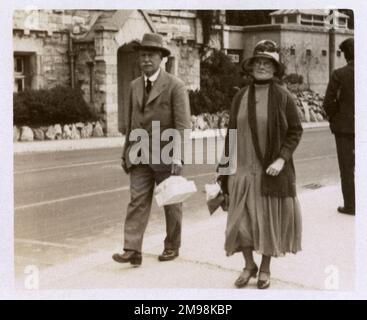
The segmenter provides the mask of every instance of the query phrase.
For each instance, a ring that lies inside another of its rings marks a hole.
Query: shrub
[[[303,76],[298,74],[292,73],[288,75],[287,74],[284,78],[284,81],[288,84],[302,84],[303,82]]]
[[[223,53],[214,49],[210,56],[206,57],[202,60],[200,65],[201,75],[201,87],[200,91],[190,91],[189,94],[192,115],[197,115],[205,112],[212,113],[229,109],[233,97],[236,92],[236,87],[239,88],[243,85],[243,80],[241,75],[239,66],[235,64]]]
[[[23,92],[14,93],[13,100],[13,121],[15,125],[40,126],[45,126],[52,125],[57,123],[62,124],[66,124],[78,122],[94,121],[97,120],[97,116],[93,109],[92,111],[83,98],[82,92],[78,89],[73,89],[69,87],[58,86],[50,89],[32,90],[27,90]]]

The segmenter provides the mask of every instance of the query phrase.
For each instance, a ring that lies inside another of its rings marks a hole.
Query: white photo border
[[[265,292],[236,290],[173,289],[165,290],[130,289],[126,290],[76,290],[66,291],[62,290],[18,291],[14,290],[13,254],[13,186],[12,89],[13,62],[12,57],[12,14],[15,9],[162,9],[271,9],[293,8],[296,3],[288,1],[258,0],[230,0],[225,2],[216,0],[188,1],[180,2],[154,0],[149,2],[140,0],[119,2],[112,0],[99,1],[95,0],[71,0],[61,1],[50,0],[28,1],[18,0],[14,2],[1,2],[0,20],[2,33],[1,38],[2,48],[0,52],[1,69],[0,91],[2,112],[0,130],[0,236],[0,299],[142,299],[163,299],[170,300],[193,299],[231,300],[270,299],[335,299],[367,299],[367,203],[366,199],[367,183],[367,67],[367,51],[365,30],[367,30],[367,8],[363,0],[297,0],[296,8],[319,9],[345,8],[353,10],[355,23],[355,54],[356,140],[356,185],[357,213],[355,222],[356,228],[356,290],[351,292],[269,290]]]

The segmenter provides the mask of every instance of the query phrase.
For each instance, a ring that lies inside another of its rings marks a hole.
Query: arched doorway
[[[138,57],[136,52],[133,48],[134,43],[129,43],[119,48],[117,53],[118,57],[117,62],[118,92],[118,123],[119,131],[125,134],[126,132],[126,127],[125,123],[127,115],[128,105],[127,107],[129,85],[131,81],[139,77],[141,73],[140,70],[137,57]]]

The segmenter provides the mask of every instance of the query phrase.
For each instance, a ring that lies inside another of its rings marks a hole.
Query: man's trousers
[[[149,219],[153,197],[154,186],[160,183],[171,175],[171,170],[163,171],[155,171],[148,165],[138,165],[132,167],[130,173],[130,202],[127,208],[127,212],[124,229],[124,250],[132,250],[140,252],[142,251],[143,238]],[[179,249],[181,242],[182,212],[182,203],[165,206],[164,208],[166,224],[166,237],[164,241],[164,245],[165,249]]]
[[[335,134],[337,151],[341,180],[342,191],[344,200],[344,207],[355,210],[355,177],[354,179],[355,171],[355,142],[353,134],[339,134]]]

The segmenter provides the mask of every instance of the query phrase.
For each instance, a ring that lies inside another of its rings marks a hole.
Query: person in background
[[[339,167],[341,179],[341,183],[344,205],[337,208],[338,212],[351,215],[355,215],[355,180],[354,176],[355,166],[355,133],[354,116],[355,112],[354,87],[354,38],[348,38],[341,43],[339,47],[344,54],[345,59],[347,63],[344,67],[337,69],[333,71],[327,88],[323,105],[324,109],[328,116],[330,124],[330,128],[335,137]]]

